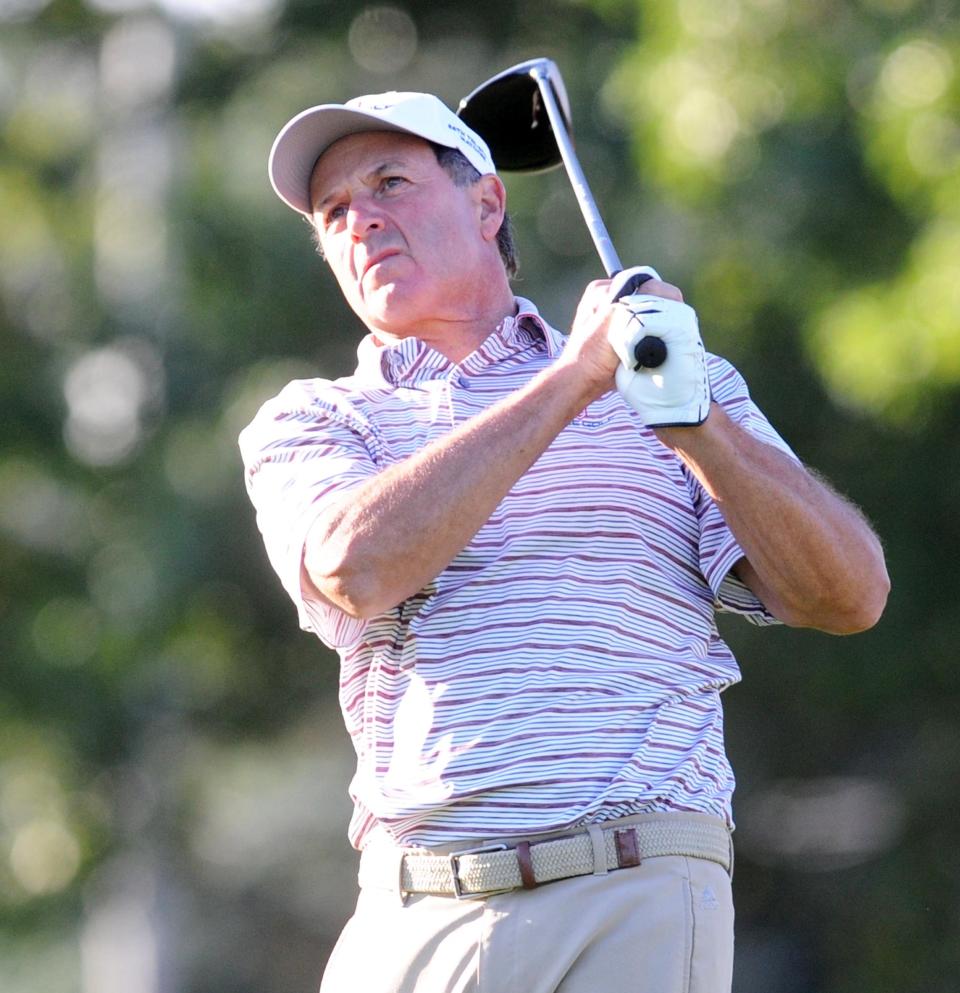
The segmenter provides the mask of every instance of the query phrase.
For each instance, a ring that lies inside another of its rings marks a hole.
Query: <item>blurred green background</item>
[[[350,372],[360,330],[311,247],[306,227],[269,190],[264,165],[275,132],[304,106],[395,88],[432,90],[452,105],[492,73],[543,54],[558,61],[570,94],[579,157],[624,260],[655,264],[698,308],[707,345],[740,366],[761,406],[800,454],[861,505],[885,539],[894,590],[877,629],[848,640],[721,619],[746,678],[726,695],[730,755],[738,772],[737,993],[947,993],[960,983],[960,826],[955,813],[960,772],[957,556],[960,544],[960,15],[951,0],[504,0],[375,4],[288,0],[0,0],[0,991],[8,993],[305,993],[316,988],[327,953],[354,901],[355,857],[345,841],[351,756],[335,704],[336,659],[297,624],[266,561],[244,491],[235,437],[260,403],[293,376]],[[565,328],[584,284],[602,273],[564,175],[506,177],[521,248],[519,291]]]

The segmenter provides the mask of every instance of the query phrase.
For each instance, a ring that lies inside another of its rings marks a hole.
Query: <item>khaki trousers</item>
[[[729,875],[719,864],[696,858],[665,856],[645,859],[640,866],[553,882],[531,890],[518,890],[473,901],[419,894],[402,899],[396,890],[368,888],[361,891],[356,911],[346,926],[328,962],[320,993],[730,993],[732,977],[734,915]]]

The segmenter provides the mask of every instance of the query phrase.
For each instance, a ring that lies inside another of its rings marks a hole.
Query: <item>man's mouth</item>
[[[399,254],[399,249],[386,249],[372,255],[366,262],[362,270],[361,278],[367,274],[372,268],[388,258]]]

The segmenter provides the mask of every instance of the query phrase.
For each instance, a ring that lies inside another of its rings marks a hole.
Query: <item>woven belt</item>
[[[399,887],[402,892],[465,897],[481,897],[518,888],[531,888],[550,881],[637,866],[646,858],[676,855],[715,861],[729,872],[732,864],[730,834],[723,822],[706,816],[701,820],[665,818],[606,828],[599,825],[572,836],[511,844],[492,844],[445,854],[430,854],[417,849],[406,850],[374,845],[362,851],[359,876],[360,886]]]

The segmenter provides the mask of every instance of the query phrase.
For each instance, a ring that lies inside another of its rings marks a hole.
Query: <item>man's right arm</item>
[[[535,463],[566,424],[592,401],[613,388],[618,359],[606,340],[611,301],[608,280],[591,283],[580,302],[568,342],[560,358],[524,387],[400,463],[383,471],[330,507],[311,526],[305,543],[301,575],[303,589],[356,618],[369,618],[395,606],[432,582],[483,526],[519,478]],[[676,298],[680,292],[668,284],[648,283],[648,289]]]
[[[520,477],[534,464],[560,431],[593,398],[578,370],[569,362],[558,362],[536,376],[529,384],[397,465],[391,466],[346,495],[317,519],[308,532],[303,559],[302,586],[353,617],[370,618],[396,605],[429,584],[472,539]]]

